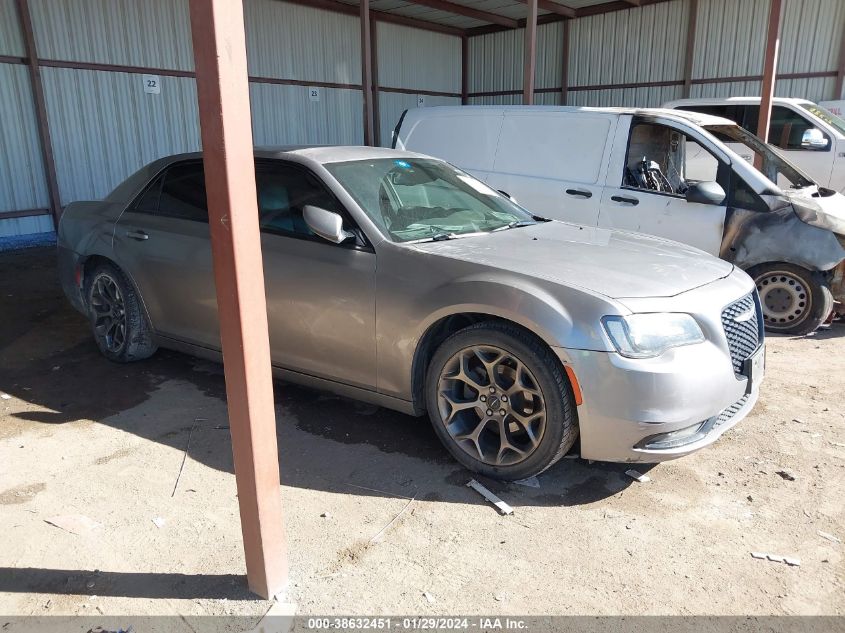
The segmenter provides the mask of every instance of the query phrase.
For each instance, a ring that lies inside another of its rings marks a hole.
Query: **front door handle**
[[[126,233],[126,237],[136,240],[140,241],[149,240],[149,235],[145,232],[141,230],[127,230]]]
[[[568,189],[565,191],[567,195],[581,197],[588,199],[592,197],[592,192],[586,190],[574,189]]]
[[[639,204],[639,200],[635,198],[631,197],[619,196],[611,196],[612,201],[631,205],[635,206]]]

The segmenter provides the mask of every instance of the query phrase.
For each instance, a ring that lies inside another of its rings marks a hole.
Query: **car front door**
[[[719,182],[727,193],[730,178],[729,167],[720,161],[693,138],[679,129],[650,121],[634,118],[626,142],[618,137],[604,190],[598,224],[603,227],[636,231],[674,240],[694,246],[714,255],[719,255],[727,208],[725,203],[714,205],[687,201],[683,193],[689,185],[699,182]]]
[[[158,175],[119,218],[114,232],[114,251],[117,262],[130,276],[139,290],[155,331],[159,335],[206,347],[220,348],[215,287],[212,266],[204,176],[201,160],[174,163]]]
[[[287,369],[368,389],[376,389],[375,296],[376,254],[338,201],[318,178],[305,167],[281,161],[259,161],[256,170],[271,348],[274,365]],[[341,244],[333,244],[315,235],[303,220],[303,208],[306,204],[316,206],[340,213],[344,218],[344,229],[357,233],[356,240]]]

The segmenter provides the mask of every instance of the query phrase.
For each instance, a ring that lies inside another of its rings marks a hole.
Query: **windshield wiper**
[[[497,228],[492,231],[494,232],[527,226],[533,226],[538,222],[531,220],[521,220],[519,221],[513,221],[503,226]]]

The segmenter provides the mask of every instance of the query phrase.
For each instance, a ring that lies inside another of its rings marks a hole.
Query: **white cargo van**
[[[845,120],[823,107],[807,100],[790,98],[774,98],[773,103],[768,143],[778,148],[787,159],[808,175],[821,186],[845,193]],[[760,98],[756,97],[683,99],[669,102],[662,107],[674,109],[699,112],[729,119],[753,133],[757,132]]]
[[[591,108],[544,106],[463,106],[413,109],[404,112],[394,133],[393,146],[443,158],[518,200],[521,205],[539,215],[590,226],[632,230],[687,243],[732,262],[750,272],[760,292],[766,325],[772,331],[802,334],[813,330],[828,316],[834,299],[845,301],[845,196],[818,186],[760,140],[731,121],[709,115],[671,110]],[[759,158],[762,172],[730,148],[727,143]]]

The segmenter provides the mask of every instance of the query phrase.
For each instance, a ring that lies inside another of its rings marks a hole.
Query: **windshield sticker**
[[[411,169],[412,165],[408,162],[403,160],[395,160],[394,163],[396,166],[405,169]]]

